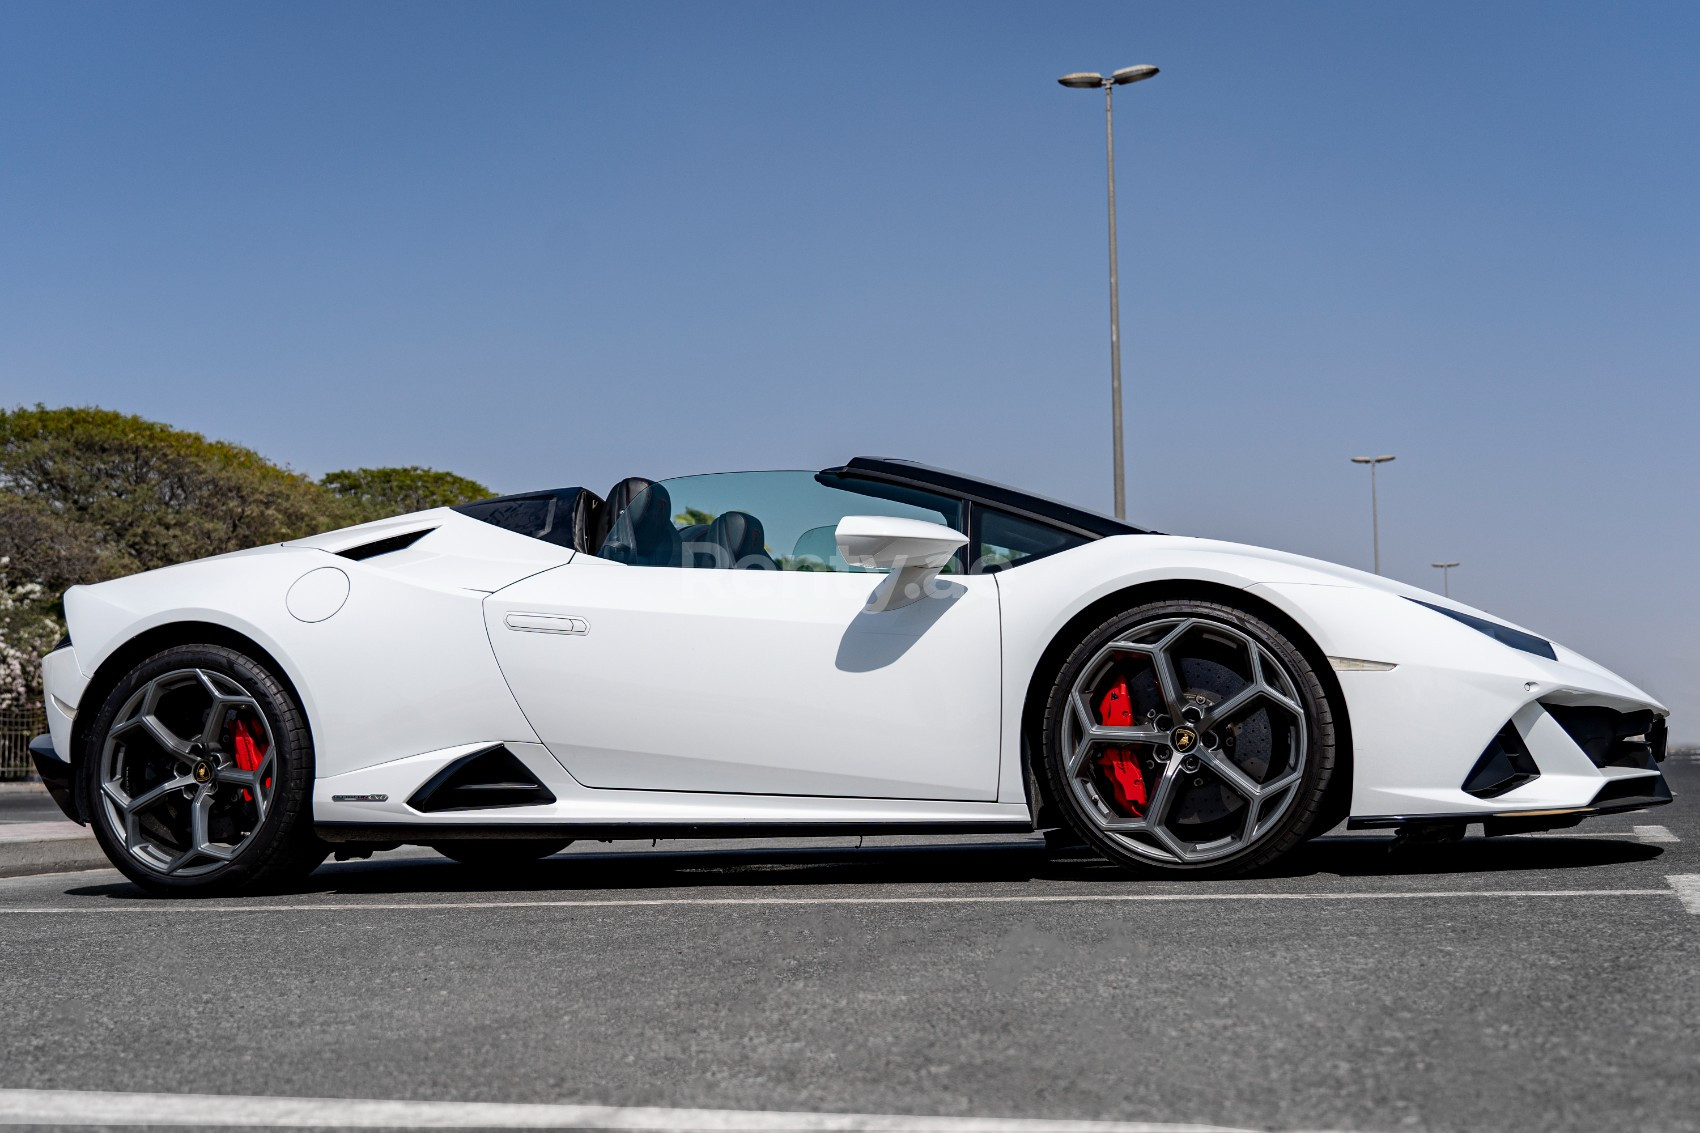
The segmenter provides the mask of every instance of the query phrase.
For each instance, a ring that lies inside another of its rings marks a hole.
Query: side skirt
[[[374,824],[318,823],[315,828],[320,838],[329,843],[373,842],[415,844],[447,840],[492,839],[547,839],[598,840],[682,838],[753,839],[841,836],[991,834],[1031,834],[1035,829],[1030,822],[988,823],[841,823],[771,824],[735,823],[687,824],[504,824],[500,825],[393,823]]]

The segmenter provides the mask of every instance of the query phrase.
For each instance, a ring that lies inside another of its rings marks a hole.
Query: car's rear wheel
[[[465,839],[431,843],[430,848],[464,865],[480,868],[496,868],[520,866],[548,857],[563,850],[572,842],[568,839],[505,839]]]
[[[236,650],[216,645],[183,645],[150,656],[119,681],[99,705],[81,757],[82,784],[97,839],[112,862],[134,882],[156,892],[211,894],[284,886],[308,875],[324,858],[327,850],[312,829],[313,749],[305,715],[292,694],[267,668]]]
[[[1247,610],[1216,602],[1158,601],[1126,609],[1084,635],[1064,661],[1048,694],[1043,725],[1043,763],[1051,796],[1076,832],[1105,856],[1143,875],[1231,875],[1266,866],[1313,832],[1336,765],[1335,710],[1311,662],[1286,634]]]

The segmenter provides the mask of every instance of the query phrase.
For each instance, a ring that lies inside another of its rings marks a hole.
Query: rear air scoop
[[[491,593],[526,577],[569,562],[575,553],[569,548],[533,538],[443,508],[312,536],[285,545],[294,548],[308,548],[325,552],[407,580],[429,586]]]

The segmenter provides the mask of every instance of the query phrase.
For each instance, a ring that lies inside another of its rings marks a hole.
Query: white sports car
[[[413,843],[483,866],[526,861],[585,838],[1060,830],[1141,875],[1219,875],[1262,867],[1340,821],[1446,838],[1479,821],[1490,834],[1568,826],[1588,815],[1664,804],[1665,707],[1621,678],[1559,645],[1424,590],[1288,553],[1152,532],[1022,491],[901,460],[860,458],[820,472],[769,471],[621,481],[605,499],[573,487],[439,509],[69,590],[67,640],[44,660],[50,733],[31,745],[39,772],[68,816],[92,824],[110,859],[135,882],[159,891],[222,891],[290,883],[326,858]]]

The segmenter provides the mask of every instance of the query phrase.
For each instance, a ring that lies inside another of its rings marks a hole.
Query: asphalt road
[[[1575,832],[1394,849],[1383,836],[1334,836],[1314,842],[1277,875],[1208,884],[1129,882],[1101,863],[1049,861],[1033,842],[792,845],[580,846],[517,877],[494,880],[421,851],[322,867],[307,891],[284,897],[196,902],[148,900],[110,871],[1,880],[0,1088],[635,1106],[1175,1122],[1286,1130],[1697,1130],[1700,1118],[1700,762],[1678,755],[1666,767],[1679,801],[1656,811],[1593,820]]]

